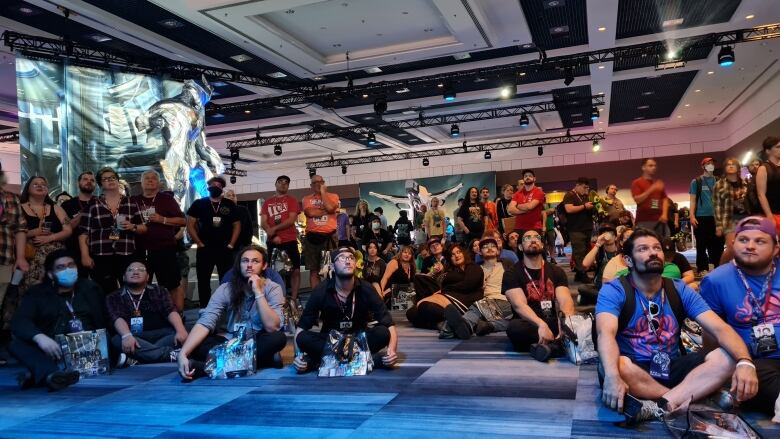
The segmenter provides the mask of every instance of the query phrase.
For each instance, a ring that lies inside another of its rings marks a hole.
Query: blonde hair
[[[356,205],[355,206],[355,211],[354,216],[356,217],[360,216],[360,205],[365,202],[366,208],[366,215],[367,215],[371,214],[368,203],[365,199],[359,199]]]

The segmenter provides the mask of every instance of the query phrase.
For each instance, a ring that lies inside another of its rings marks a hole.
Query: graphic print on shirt
[[[637,304],[639,310],[634,325],[630,326],[623,330],[622,334],[631,346],[637,357],[652,357],[654,350],[658,349],[664,352],[671,354],[675,353],[677,349],[675,337],[678,327],[675,317],[672,315],[670,310],[666,309],[662,317],[658,318],[661,324],[661,330],[657,333],[660,340],[660,346],[653,332],[649,327],[648,320],[641,311],[641,305]]]
[[[480,215],[482,211],[479,206],[470,206],[469,208],[469,212],[470,220],[475,223],[480,222],[482,218],[481,217]]]
[[[526,284],[525,289],[528,301],[535,301],[540,302],[544,300],[554,300],[554,294],[555,288],[552,279],[548,278],[545,283],[544,288],[539,288],[539,282],[530,281]]]
[[[282,220],[283,214],[289,210],[287,203],[268,203],[268,214],[273,220],[275,225],[281,224]]]
[[[780,324],[780,297],[776,294],[772,294],[769,299],[769,303],[766,303],[765,299],[765,295],[757,298],[758,303],[762,305],[762,313],[764,316],[764,323],[776,324]],[[744,298],[741,304],[736,307],[735,321],[750,326],[752,323],[753,317],[754,303],[748,294],[745,294]]]
[[[323,216],[313,217],[311,219],[316,225],[321,226],[325,226],[328,222],[329,216],[326,212]],[[324,209],[324,204],[321,198],[312,198],[311,201],[311,206],[320,209]]]

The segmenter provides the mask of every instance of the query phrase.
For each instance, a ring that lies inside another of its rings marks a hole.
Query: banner
[[[458,208],[457,199],[466,198],[467,190],[473,186],[479,189],[486,187],[490,189],[491,200],[496,198],[496,177],[495,172],[480,173],[412,179],[382,182],[364,183],[359,183],[359,190],[360,198],[366,200],[372,212],[376,207],[381,207],[384,215],[392,226],[399,217],[399,210],[408,210],[410,221],[419,214],[422,205],[430,206],[430,199],[435,196],[440,199],[440,204],[454,225],[453,211]]]
[[[131,186],[138,183],[143,172],[149,169],[157,170],[166,189],[172,191],[182,206],[188,206],[192,199],[205,195],[205,185],[202,181],[224,170],[221,158],[214,150],[206,145],[204,131],[204,107],[211,97],[212,89],[208,83],[188,80],[182,83],[149,76],[112,70],[103,70],[17,57],[16,61],[21,157],[22,184],[32,176],[40,175],[47,178],[52,195],[66,190],[71,195],[78,194],[77,177],[83,171],[95,172],[106,166],[113,167]],[[203,188],[202,194],[195,190],[196,185]]]

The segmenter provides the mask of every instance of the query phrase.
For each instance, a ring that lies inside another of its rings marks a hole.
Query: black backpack
[[[626,294],[626,300],[621,310],[618,320],[617,334],[620,334],[629,324],[634,314],[636,307],[636,298],[634,288],[631,284],[626,276],[620,276],[619,280]],[[662,284],[680,331],[681,331],[686,317],[686,313],[679,294],[672,279],[663,277]],[[592,336],[595,346],[598,346],[596,324],[596,319],[593,319],[593,326]],[[682,338],[678,336],[678,346],[682,356],[687,353],[682,343]]]

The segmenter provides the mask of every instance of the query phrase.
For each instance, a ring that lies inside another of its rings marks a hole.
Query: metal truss
[[[232,163],[231,166],[225,169],[223,175],[228,175],[238,177],[243,177],[247,176],[247,171],[245,170],[240,169],[236,168]]]
[[[565,101],[554,101],[517,105],[499,108],[431,116],[422,115],[418,118],[396,121],[382,121],[376,124],[347,127],[335,129],[319,128],[300,133],[285,135],[259,137],[230,141],[226,141],[226,149],[233,150],[271,145],[311,141],[339,137],[345,137],[350,138],[361,137],[365,138],[370,132],[381,132],[387,128],[404,129],[477,121],[531,114],[558,111],[562,109],[583,108],[589,111],[592,106],[600,106],[605,104],[605,99],[602,94],[585,98]]]
[[[382,154],[343,159],[336,159],[305,163],[308,169],[314,169],[391,161],[428,158],[433,157],[458,154],[533,147],[542,147],[550,145],[572,143],[587,141],[602,140],[606,138],[605,132],[593,132],[566,136],[561,136],[537,138],[495,143],[491,143],[469,146],[464,141],[464,146],[437,149],[431,150],[389,154]]]
[[[19,140],[19,133],[20,132],[16,131],[14,132],[4,133],[0,134],[0,142],[15,142]]]

